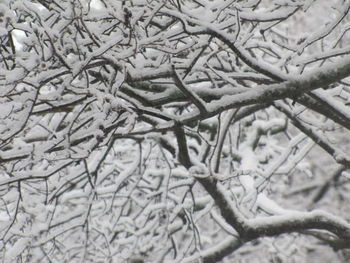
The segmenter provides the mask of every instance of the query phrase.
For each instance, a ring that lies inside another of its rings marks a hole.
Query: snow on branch
[[[222,260],[256,262],[308,261],[314,253],[335,260],[349,261],[344,249],[349,247],[349,151],[350,111],[349,4],[342,1],[310,0],[250,1],[157,0],[113,1],[105,0],[45,1],[2,0],[0,6],[0,204],[0,257],[9,262],[133,262],[218,262]]]

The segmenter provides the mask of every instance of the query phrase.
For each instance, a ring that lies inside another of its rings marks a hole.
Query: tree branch
[[[196,94],[192,92],[188,89],[186,87],[182,80],[180,78],[176,71],[174,66],[172,66],[174,79],[176,85],[181,91],[186,96],[196,105],[199,110],[201,114],[201,115],[205,115],[207,112],[205,105],[205,104]]]

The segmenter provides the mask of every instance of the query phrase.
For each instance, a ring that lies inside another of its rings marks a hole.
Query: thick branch
[[[281,103],[276,102],[275,107],[282,112],[291,120],[292,120],[293,125],[295,126],[301,131],[314,141],[317,144],[322,148],[335,159],[336,162],[343,165],[347,167],[350,167],[350,160],[347,158],[345,156],[342,152],[338,150],[319,135],[311,127],[307,127],[292,113]]]
[[[325,104],[318,101],[317,101],[306,94],[303,95],[295,99],[297,102],[314,111],[332,120],[336,123],[350,130],[350,121],[345,119],[340,116],[339,115],[337,111],[335,111],[329,107],[330,106]]]
[[[338,81],[350,75],[350,56],[336,64],[337,65],[332,64],[333,67],[328,66],[321,70],[302,75],[299,79],[292,80],[277,84],[267,85],[262,85],[254,88],[249,91],[237,95],[229,96],[225,96],[218,100],[209,104],[207,108],[210,114],[216,114],[225,110],[258,103],[270,103],[276,100],[292,97],[297,97],[302,94],[322,87],[326,87],[330,84]]]
[[[339,238],[348,243],[347,247],[350,248],[350,224],[343,220],[337,217],[327,213],[323,211],[315,211],[311,212],[294,212],[290,214],[278,216],[271,216],[269,217],[252,219],[248,221],[249,229],[247,233],[250,238],[254,239],[258,237],[269,236],[274,236],[279,235],[285,233],[295,232],[299,232],[305,230],[313,229],[326,230],[338,236]]]
[[[202,115],[206,114],[207,110],[206,110],[204,102],[194,93],[192,92],[188,89],[180,78],[177,72],[176,71],[174,65],[173,67],[173,73],[174,79],[176,86],[180,89],[182,93],[190,99],[197,107]]]
[[[216,182],[218,181],[212,177],[196,178],[210,195],[213,199],[215,203],[219,208],[223,217],[229,225],[230,224],[240,235],[244,235],[244,219],[236,207],[233,202],[221,187],[220,183]],[[177,139],[179,150],[179,162],[183,165],[188,169],[192,166],[192,163],[189,156],[186,139],[184,132],[182,127],[176,127],[174,131]]]

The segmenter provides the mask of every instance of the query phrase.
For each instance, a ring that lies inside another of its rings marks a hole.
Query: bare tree
[[[0,4],[0,226],[0,252],[4,262],[213,262],[239,260],[243,262],[311,262],[313,255],[345,262],[349,258],[345,251],[350,248],[349,172],[350,84],[347,78],[350,74],[349,1],[282,0],[278,1],[200,0],[139,0],[131,1],[97,0],[3,0]]]

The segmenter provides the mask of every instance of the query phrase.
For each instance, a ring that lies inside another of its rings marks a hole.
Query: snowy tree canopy
[[[348,262],[350,245],[350,105],[350,0],[248,0],[140,0],[128,1],[106,0],[2,0],[0,4],[0,258],[5,262],[157,262],[310,262],[315,256],[331,262]]]

